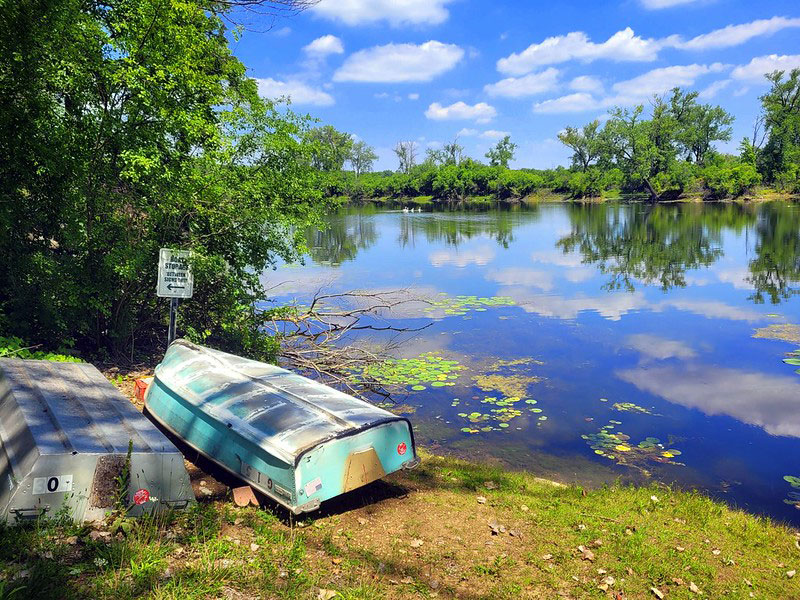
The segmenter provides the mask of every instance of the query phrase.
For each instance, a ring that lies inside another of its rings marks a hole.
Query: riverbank
[[[430,196],[413,196],[362,198],[351,198],[343,195],[333,198],[341,206],[371,206],[388,209],[417,208],[424,210],[477,210],[500,207],[509,208],[547,203],[575,203],[579,204],[611,202],[628,202],[649,203],[649,198],[643,194],[628,194],[613,190],[598,196],[576,198],[567,193],[556,192],[551,190],[541,190],[523,197],[469,196],[459,200],[445,200]],[[800,195],[777,191],[773,189],[763,189],[734,197],[712,198],[696,193],[688,193],[659,200],[654,204],[695,203],[751,203],[776,201],[795,202],[800,201]]]
[[[159,521],[115,522],[82,526],[52,524],[36,528],[0,530],[0,598],[229,598],[379,599],[388,598],[696,598],[800,598],[797,572],[800,568],[800,531],[729,507],[698,493],[677,491],[655,484],[646,487],[610,486],[592,490],[550,482],[529,475],[422,452],[422,465],[414,471],[396,474],[326,504],[321,511],[295,519],[277,507],[235,508],[227,484],[203,471],[208,465],[189,465],[198,504],[193,510]],[[105,373],[130,396],[132,378],[109,369]]]

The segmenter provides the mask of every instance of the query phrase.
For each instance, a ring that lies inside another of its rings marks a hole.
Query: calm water
[[[800,476],[800,375],[781,359],[798,347],[789,342],[752,337],[758,327],[800,322],[800,208],[779,203],[752,206],[544,205],[525,210],[472,213],[411,213],[350,209],[331,218],[329,230],[308,234],[314,249],[304,266],[286,266],[264,275],[282,297],[306,301],[321,287],[326,292],[408,289],[407,295],[449,303],[449,311],[413,301],[383,315],[386,322],[398,326],[432,325],[420,332],[404,335],[396,356],[408,359],[429,351],[466,366],[451,385],[397,393],[393,399],[411,414],[419,442],[469,458],[489,460],[564,480],[590,483],[647,478],[703,489],[736,505],[798,523],[800,512],[785,501],[793,491],[783,475]],[[518,401],[502,402],[507,396],[478,378],[489,373],[522,385],[525,394]],[[459,307],[458,295],[497,298],[469,311]],[[497,409],[505,405],[520,412],[501,426]],[[529,362],[504,366],[496,363],[523,359]]]

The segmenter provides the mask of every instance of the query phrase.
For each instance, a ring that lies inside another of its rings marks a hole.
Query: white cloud
[[[284,37],[290,35],[292,31],[291,27],[285,26],[275,31],[272,34],[278,37]]]
[[[501,80],[495,83],[486,85],[483,90],[491,96],[499,96],[513,98],[528,96],[554,90],[558,84],[559,71],[551,67],[541,72],[529,74],[518,78],[512,77]]]
[[[330,54],[344,54],[344,48],[341,39],[333,35],[328,34],[317,38],[307,45],[303,47],[303,51],[308,55],[317,58],[323,58]]]
[[[385,20],[393,26],[422,24],[429,25],[440,24],[448,19],[449,13],[445,6],[454,0],[322,0],[310,9],[318,15],[350,25],[372,24]]]
[[[685,40],[680,35],[671,35],[660,39],[646,38],[636,35],[630,27],[617,32],[604,42],[595,43],[583,32],[578,31],[547,38],[542,42],[532,44],[520,53],[514,53],[497,61],[497,71],[511,75],[523,75],[532,71],[539,66],[555,64],[576,60],[586,63],[602,59],[620,62],[646,62],[656,60],[662,48],[673,48],[690,51],[727,48],[743,44],[756,37],[770,35],[788,28],[800,28],[800,18],[777,17],[762,19],[743,24],[731,25]],[[677,0],[657,0],[666,6],[669,1],[674,5]],[[576,91],[593,91],[576,87]]]
[[[468,105],[461,100],[448,106],[443,106],[437,102],[432,103],[425,112],[425,116],[429,119],[434,120],[474,120],[479,123],[487,123],[497,115],[495,108],[488,104],[483,102],[472,105]]]
[[[800,18],[789,18],[776,16],[770,19],[763,19],[740,25],[729,25],[723,28],[715,30],[709,33],[697,36],[685,42],[679,43],[676,47],[689,50],[702,50],[710,48],[726,48],[742,44],[755,37],[766,35],[770,35],[787,28],[800,28]]]
[[[263,97],[272,99],[280,97],[289,97],[293,104],[300,105],[330,106],[335,103],[333,96],[319,89],[313,87],[303,82],[295,80],[284,81],[280,81],[269,78],[256,78],[259,94]]]
[[[615,106],[629,106],[648,100],[654,95],[662,94],[675,87],[690,87],[702,76],[726,70],[730,67],[717,62],[710,65],[699,64],[679,65],[654,69],[634,78],[616,83],[612,86],[615,95],[598,98],[587,92],[579,92],[534,104],[533,111],[539,113],[559,113],[582,112]],[[719,83],[704,91],[706,97],[710,97],[725,86]]]
[[[627,337],[626,342],[631,347],[647,357],[662,360],[673,358],[687,359],[695,357],[697,353],[689,346],[683,342],[662,338],[654,335],[644,334],[635,334]]]
[[[409,93],[407,97],[408,97],[409,100],[418,100],[420,96],[420,94],[418,93]]]
[[[613,89],[625,99],[630,99],[634,101],[648,98],[654,94],[660,94],[676,87],[684,87],[693,85],[697,78],[706,74],[719,72],[725,70],[726,66],[720,63],[715,63],[711,65],[694,64],[688,65],[679,65],[655,69],[634,78],[614,84]],[[615,104],[626,102],[614,99],[609,101]]]
[[[478,134],[478,132],[476,129],[468,128],[463,128],[457,133],[457,137],[467,137],[474,136]]]
[[[709,85],[699,93],[699,97],[703,99],[709,99],[714,97],[718,93],[730,85],[733,82],[729,79],[715,81]]]
[[[641,2],[645,8],[653,10],[666,8],[698,2],[698,0],[641,0]]]
[[[555,64],[575,60],[589,62],[599,59],[606,59],[618,61],[651,61],[657,58],[660,42],[652,39],[644,39],[635,35],[632,29],[629,27],[616,33],[604,42],[598,44],[591,41],[584,32],[572,32],[562,36],[551,37],[538,44],[533,44],[520,53],[513,53],[508,57],[499,59],[497,63],[498,71],[513,75],[522,75],[541,65]]]
[[[480,138],[495,140],[500,139],[506,136],[510,135],[510,132],[505,131],[493,130],[487,130],[480,134]]]
[[[753,58],[748,64],[736,67],[731,74],[733,78],[754,83],[766,83],[764,75],[772,72],[776,70],[790,70],[794,68],[800,68],[800,55],[781,55],[774,54]]]
[[[489,271],[486,275],[486,279],[507,286],[524,286],[530,288],[536,288],[544,291],[548,291],[552,290],[554,286],[553,277],[551,273],[528,268],[516,267],[511,267],[502,269]]]
[[[699,410],[708,416],[727,415],[745,423],[761,427],[770,435],[800,437],[800,413],[797,409],[797,400],[800,396],[800,384],[797,377],[786,377],[735,369],[723,368],[718,365],[693,365],[686,367],[655,367],[651,365],[646,368],[622,370],[615,373],[619,378],[632,384],[641,390],[660,396],[672,403]]]
[[[482,246],[474,249],[464,249],[442,250],[434,252],[429,255],[429,261],[435,267],[439,267],[447,265],[451,265],[462,268],[472,264],[482,266],[486,265],[493,260],[495,256],[495,252],[493,248],[489,246]]]
[[[333,76],[333,81],[376,82],[426,82],[451,69],[463,58],[464,50],[458,46],[431,40],[419,45],[407,43],[403,44],[389,44],[361,50],[349,56]]]
[[[590,94],[582,92],[575,93],[537,103],[533,107],[534,112],[541,113],[559,113],[582,112],[600,108],[604,105]]]
[[[577,76],[570,82],[569,87],[574,90],[584,92],[603,92],[603,83],[598,79],[591,76]]]

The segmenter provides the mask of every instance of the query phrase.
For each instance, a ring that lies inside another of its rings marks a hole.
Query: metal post
[[[171,298],[170,309],[170,315],[168,335],[168,345],[174,341],[176,337],[176,322],[178,302],[178,298]]]

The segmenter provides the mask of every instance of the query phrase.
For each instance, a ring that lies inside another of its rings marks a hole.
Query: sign
[[[37,495],[51,493],[59,493],[72,491],[73,483],[73,474],[66,475],[54,475],[46,477],[36,477],[33,481],[32,495]]]
[[[161,297],[174,298],[191,298],[193,294],[193,276],[189,262],[191,253],[187,251],[163,248],[160,250],[159,261],[157,295]]]
[[[150,500],[150,492],[146,489],[139,489],[134,493],[133,498],[135,504],[140,505]]]

